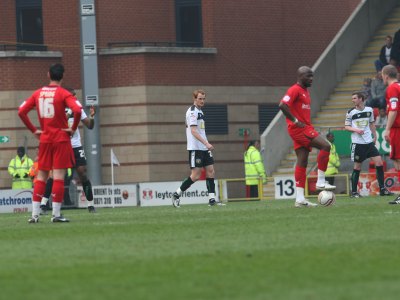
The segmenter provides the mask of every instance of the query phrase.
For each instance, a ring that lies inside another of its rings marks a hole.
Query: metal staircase
[[[329,128],[339,128],[344,126],[345,115],[347,110],[352,107],[351,96],[352,92],[360,90],[362,86],[364,78],[374,78],[376,73],[375,69],[374,62],[379,56],[380,49],[384,44],[385,37],[388,35],[394,36],[395,32],[400,29],[400,6],[398,6],[392,12],[385,22],[375,34],[356,60],[350,67],[347,73],[342,80],[337,86],[321,108],[321,110],[312,120],[313,126],[323,134],[326,134]],[[296,156],[292,148],[292,152],[285,157],[276,171],[268,175],[273,176],[293,175],[296,161]],[[271,181],[264,185],[264,195],[268,197],[274,197],[274,183]],[[317,150],[314,148],[309,157],[309,164],[307,172],[315,165],[317,154]]]

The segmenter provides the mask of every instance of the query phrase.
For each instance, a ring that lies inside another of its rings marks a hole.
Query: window
[[[207,135],[213,134],[216,135],[221,135],[228,134],[228,120],[227,105],[207,104],[201,109],[204,113],[206,132]]]
[[[16,6],[17,34],[18,50],[26,50],[35,51],[46,50],[46,47],[43,43],[42,11],[42,0],[16,0]]]
[[[279,111],[279,108],[278,104],[261,104],[263,105],[259,105],[258,111],[259,129],[260,134],[262,134]]]
[[[189,47],[202,47],[202,33],[201,10],[201,0],[175,0],[176,12],[176,37],[178,46]]]

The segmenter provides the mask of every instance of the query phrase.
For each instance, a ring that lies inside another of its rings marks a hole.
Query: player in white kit
[[[173,206],[177,208],[180,207],[180,196],[195,182],[200,179],[202,168],[205,168],[206,174],[206,184],[209,197],[209,206],[219,205],[223,205],[223,204],[215,200],[215,187],[214,178],[215,174],[214,167],[214,161],[212,151],[214,148],[208,141],[206,136],[205,127],[204,114],[202,110],[201,110],[205,103],[205,92],[202,90],[195,90],[193,93],[193,98],[194,104],[186,111],[186,125],[187,147],[189,158],[189,163],[191,170],[191,175],[183,181],[180,187],[173,193],[172,200]]]

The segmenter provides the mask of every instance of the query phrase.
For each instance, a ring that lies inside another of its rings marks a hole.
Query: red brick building
[[[186,109],[192,103],[191,90],[200,87],[207,90],[207,103],[219,105],[226,117],[225,131],[208,134],[209,140],[215,145],[217,178],[243,177],[243,138],[238,135],[239,128],[250,128],[250,138],[258,138],[261,130],[259,112],[261,104],[276,104],[286,87],[295,80],[297,66],[313,64],[358,4],[360,0],[310,1],[306,6],[303,1],[257,0],[238,1],[188,0],[165,1],[147,0],[123,0],[115,1],[95,0],[100,98],[101,139],[103,153],[102,164],[103,182],[110,182],[108,150],[112,147],[122,164],[116,171],[116,183],[173,180],[181,179],[187,172],[186,144],[183,121]],[[2,0],[0,36],[0,133],[11,137],[11,143],[2,144],[0,187],[5,188],[11,184],[5,167],[15,154],[16,146],[26,143],[30,149],[38,144],[15,115],[17,107],[32,90],[47,83],[45,76],[50,63],[61,62],[66,66],[65,85],[81,89],[80,28],[79,0],[61,1],[39,0]]]

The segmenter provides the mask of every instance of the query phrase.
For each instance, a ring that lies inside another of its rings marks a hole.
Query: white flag
[[[113,149],[111,149],[111,163],[116,165],[120,166],[120,163],[113,151]]]

